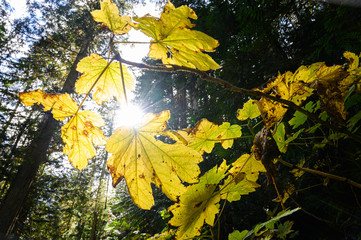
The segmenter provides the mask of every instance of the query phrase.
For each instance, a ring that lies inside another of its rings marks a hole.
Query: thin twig
[[[280,194],[274,178],[272,175],[271,175],[273,183],[274,186],[277,193],[278,197],[280,200],[281,205],[283,210],[285,210],[285,206],[284,205],[282,196]]]
[[[291,168],[296,168],[305,172],[306,172],[319,175],[332,179],[348,183],[349,184],[358,188],[361,188],[361,184],[347,178],[327,173],[317,170],[306,168],[300,167],[293,164],[287,162],[279,158],[278,161],[284,165]]]
[[[357,204],[360,209],[361,207],[361,205],[355,192],[351,184],[350,187],[352,191],[352,193],[353,193]]]
[[[125,83],[124,75],[122,65],[122,61],[121,61],[122,59],[118,51],[117,52],[113,44],[111,44],[115,42],[112,42],[109,44],[110,46],[111,51],[115,54],[114,58],[118,61],[119,61],[120,67],[120,71],[122,80],[122,84],[124,96],[126,104],[127,105],[128,105],[128,101],[126,92]]]
[[[108,68],[112,62],[116,58],[112,58],[107,64],[105,68],[102,71],[95,81],[91,87],[88,91],[86,95],[83,99],[74,115],[75,117],[79,111],[87,98],[90,94],[92,90],[98,82],[101,77]],[[75,118],[72,117],[69,121],[69,123],[68,127],[69,127],[70,127],[72,122]],[[68,128],[66,130],[67,131]]]

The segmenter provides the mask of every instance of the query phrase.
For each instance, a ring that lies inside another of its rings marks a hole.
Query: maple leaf
[[[242,195],[247,195],[252,192],[256,191],[255,187],[256,188],[261,186],[254,181],[251,181],[246,178],[240,176],[244,175],[246,174],[239,174],[235,177],[233,176],[229,176],[227,177],[229,178],[225,179],[224,184],[220,186],[221,191],[220,189],[221,198],[226,200],[230,202],[234,201],[238,201],[240,200]],[[255,179],[258,179],[258,174],[252,174],[252,177],[253,175]]]
[[[91,88],[97,79],[103,71],[104,72],[95,85],[93,89],[93,100],[97,102],[99,105],[109,100],[113,96],[121,103],[124,97],[124,93],[119,63],[115,62],[111,63],[105,71],[104,70],[108,63],[107,61],[100,56],[96,54],[92,54],[88,57],[84,58],[78,63],[77,67],[77,71],[83,73],[77,81],[75,85],[76,91],[79,95],[82,94],[88,93]],[[125,83],[126,89],[133,91],[135,87],[133,78],[130,74],[125,66],[123,64],[123,72]]]
[[[261,115],[257,105],[255,104],[255,100],[251,99],[244,104],[242,109],[238,109],[237,114],[237,119],[241,121],[248,119],[252,119],[257,117]]]
[[[134,27],[153,39],[150,46],[150,51],[148,55],[150,58],[162,60],[163,64],[167,64],[183,66],[191,68],[197,68],[203,71],[206,71],[212,69],[218,69],[220,66],[208,55],[204,53],[204,51],[211,52],[219,45],[218,41],[207,35],[201,32],[189,29],[194,26],[188,18],[197,19],[197,16],[193,10],[187,6],[184,5],[177,8],[169,1],[161,14],[160,18],[156,18],[149,15],[139,18],[133,18],[137,23]]]
[[[104,126],[105,124],[100,115],[94,112],[90,111],[80,111],[73,117],[61,128],[62,138],[66,144],[63,149],[64,154],[68,155],[70,161],[73,165],[77,169],[81,170],[87,166],[88,160],[96,155],[96,151],[93,145],[104,145],[106,141],[102,131],[98,127]]]
[[[205,152],[210,153],[214,147],[215,143],[221,143],[224,149],[230,148],[233,144],[234,139],[239,138],[242,134],[240,125],[230,125],[230,123],[226,122],[219,126],[214,124],[206,119],[203,119],[197,123],[193,129],[183,130],[177,132],[188,142],[188,147],[192,148],[201,153]]]
[[[238,158],[232,165],[233,166],[229,171],[229,173],[235,176],[239,173],[245,173],[247,177],[255,173],[262,172],[266,172],[266,170],[264,166],[261,162],[261,161],[256,160],[253,154],[252,155],[248,154],[244,154]],[[251,179],[249,180],[253,180],[255,179]]]
[[[359,67],[359,56],[358,56],[355,54],[351,52],[345,51],[347,52],[344,52],[343,56],[350,62],[349,67],[347,71],[351,72],[355,70]]]
[[[315,73],[318,69],[314,67],[305,67],[301,66],[294,74],[289,71],[283,74],[279,73],[277,77],[272,80],[273,81],[268,82],[264,89],[259,91],[272,95],[270,96],[276,96],[286,100],[292,101],[297,105],[301,105],[308,97],[312,95],[313,89],[304,84],[309,81],[310,78],[316,78]],[[281,103],[270,100],[266,98],[261,98],[260,100],[255,102],[256,103],[267,126],[270,127],[282,119],[285,114],[287,110]]]
[[[107,142],[106,150],[113,154],[108,161],[108,167],[113,179],[113,186],[117,185],[124,176],[129,192],[134,202],[140,207],[144,209],[150,209],[154,202],[150,183],[154,183],[173,201],[185,191],[185,188],[181,181],[192,183],[197,182],[200,171],[197,164],[203,160],[201,155],[197,152],[181,143],[167,144],[155,138],[154,135],[160,135],[167,125],[166,122],[170,117],[169,111],[164,111],[159,114],[147,114],[143,123],[138,129],[121,127],[117,129]]]
[[[348,92],[351,85],[358,81],[358,77],[349,72],[345,71],[343,65],[337,65],[328,67],[324,62],[316,72],[317,79],[311,83],[316,90],[317,88],[317,92],[320,97],[321,107],[324,110],[329,114],[334,117],[338,120],[341,121],[346,119],[346,113],[344,109],[344,98]]]
[[[101,24],[106,26],[112,31],[116,34],[120,34],[119,35],[127,33],[130,31],[133,24],[130,17],[128,16],[121,16],[119,15],[119,11],[115,3],[114,3],[109,0],[100,1],[101,10],[96,10],[92,12],[91,13],[93,17],[94,21],[103,23],[104,24]]]
[[[184,194],[180,196],[179,203],[174,204],[170,208],[174,216],[169,222],[169,224],[179,227],[176,233],[176,239],[191,239],[195,236],[199,235],[201,228],[205,222],[213,227],[215,216],[219,211],[218,203],[221,198],[219,192],[215,192],[218,183],[223,179],[228,168],[224,160],[218,169],[216,166],[203,175],[199,180],[199,183],[189,186]]]
[[[61,128],[62,134],[62,139],[66,144],[63,149],[64,153],[69,155],[69,160],[74,166],[80,170],[85,168],[89,159],[95,156],[96,154],[93,144],[98,145],[104,145],[106,141],[102,131],[98,127],[104,126],[106,124],[97,113],[90,111],[82,111],[78,112],[78,104],[71,98],[69,94],[47,94],[39,90],[24,93],[20,93],[19,96],[21,100],[26,106],[30,106],[36,103],[44,106],[43,110],[48,111],[51,109],[52,114],[56,120],[63,120],[67,117],[73,117]]]
[[[288,122],[292,127],[293,125],[293,129],[295,129],[305,123],[308,117],[302,113],[298,111],[296,111],[293,116],[293,118],[289,121]],[[312,102],[308,102],[303,108],[309,112],[313,113],[319,109],[319,101],[316,103]]]
[[[77,103],[73,100],[69,94],[47,94],[39,89],[35,91],[31,91],[23,93],[19,93],[19,97],[22,102],[27,106],[31,106],[34,104],[39,104],[43,105],[43,111],[47,111],[51,110],[51,112],[56,120],[63,120],[67,117],[72,116],[77,111],[78,107]]]
[[[256,160],[253,155],[244,154],[235,161],[232,165],[233,166],[229,171],[230,176],[225,180],[224,184],[220,186],[220,192],[222,199],[225,199],[230,202],[240,200],[241,195],[245,195],[255,191],[255,188],[261,186],[256,183],[258,178],[259,172],[266,172],[266,170],[261,162]]]

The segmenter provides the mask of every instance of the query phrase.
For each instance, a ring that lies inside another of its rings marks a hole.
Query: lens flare
[[[143,110],[142,112],[141,108],[136,105],[132,104],[128,104],[121,107],[115,114],[114,123],[115,127],[138,127],[142,122],[144,115]]]

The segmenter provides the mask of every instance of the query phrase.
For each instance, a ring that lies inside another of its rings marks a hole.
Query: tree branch
[[[306,168],[300,167],[285,161],[279,158],[278,161],[284,165],[290,168],[295,168],[300,170],[306,172],[319,175],[325,177],[336,180],[348,183],[349,184],[358,188],[361,188],[361,184],[347,178],[327,173],[317,170]]]
[[[345,134],[357,142],[361,143],[361,137],[352,133],[343,127],[333,125],[328,122],[321,119],[316,115],[308,111],[297,105],[291,101],[272,96],[259,91],[251,90],[246,89],[238,87],[220,78],[214,77],[209,75],[205,72],[200,70],[181,66],[174,65],[160,66],[154,66],[141,63],[137,63],[129,61],[124,59],[119,56],[119,61],[126,64],[142,69],[153,71],[168,72],[174,72],[181,71],[194,73],[198,75],[202,79],[206,81],[213,82],[222,85],[226,89],[233,92],[241,93],[247,95],[258,97],[262,97],[281,103],[287,107],[298,111],[302,113],[312,120],[323,125],[331,129]]]

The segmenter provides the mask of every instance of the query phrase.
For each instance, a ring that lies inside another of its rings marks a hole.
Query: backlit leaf
[[[43,107],[43,111],[47,111],[51,110],[51,112],[56,120],[63,120],[67,117],[72,116],[77,111],[78,107],[77,103],[73,100],[69,94],[47,94],[39,90],[35,90],[37,91],[32,91],[19,94],[19,97],[23,103],[27,106],[31,106],[34,104],[41,104]]]
[[[239,138],[242,134],[240,126],[236,125],[230,125],[230,123],[226,122],[219,126],[210,122],[206,119],[203,119],[197,123],[193,129],[181,130],[177,132],[188,142],[188,147],[192,148],[201,153],[205,152],[210,153],[214,147],[215,143],[221,143],[224,149],[230,148],[233,144],[234,139]]]
[[[90,111],[80,111],[73,117],[61,128],[63,142],[64,141],[66,144],[62,151],[69,156],[69,160],[73,165],[76,168],[80,170],[86,167],[89,159],[96,155],[96,151],[93,145],[104,145],[106,141],[102,131],[98,127],[104,126],[105,122],[101,119],[100,115],[94,112]]]
[[[191,68],[197,68],[203,71],[206,71],[212,69],[218,69],[220,66],[208,55],[202,52],[212,52],[219,45],[218,41],[207,35],[201,32],[189,29],[195,25],[190,22],[190,19],[197,19],[195,12],[189,7],[184,5],[175,9],[173,4],[168,2],[163,11],[160,18],[157,18],[147,15],[143,17],[134,19],[138,24],[134,27],[140,30],[145,34],[153,39],[150,46],[149,57],[155,59],[161,59],[164,64],[169,64],[183,66]]]
[[[121,127],[117,129],[107,142],[106,150],[113,154],[108,161],[108,167],[113,179],[113,186],[117,185],[124,176],[129,192],[134,202],[140,207],[144,209],[150,209],[154,202],[152,194],[151,183],[157,185],[170,199],[174,201],[186,190],[182,182],[194,183],[198,181],[198,176],[200,172],[199,168],[197,164],[203,160],[201,155],[197,152],[181,143],[167,144],[155,138],[155,135],[160,135],[167,125],[166,122],[170,116],[169,111],[165,111],[159,114],[147,114],[143,123],[138,129]]]
[[[219,168],[215,167],[210,170],[201,177],[199,183],[189,186],[184,194],[179,197],[179,202],[172,206],[170,208],[174,216],[169,222],[171,225],[179,227],[176,233],[176,239],[191,239],[195,236],[199,235],[204,222],[211,226],[214,224],[215,215],[219,212],[219,208],[218,204],[221,198],[219,192],[215,192],[218,182],[223,179],[228,168],[225,161],[223,161]]]
[[[104,126],[106,124],[97,113],[90,111],[83,111],[77,112],[78,106],[76,102],[71,98],[69,94],[46,94],[40,90],[24,93],[20,93],[19,96],[25,105],[30,106],[36,103],[40,104],[44,106],[44,111],[48,111],[51,109],[55,119],[59,120],[63,120],[67,117],[73,117],[61,128],[62,138],[65,144],[63,152],[68,155],[70,163],[72,161],[73,166],[80,170],[86,167],[88,160],[97,154],[93,145],[104,145],[106,141],[102,131],[98,127]]]
[[[240,232],[237,230],[228,235],[228,240],[243,240],[246,236],[248,232],[248,230],[244,230],[241,232]]]
[[[114,96],[121,104],[124,97],[124,93],[120,69],[120,66],[118,62],[112,62],[109,66],[104,72],[100,78],[97,82],[92,90],[93,94],[92,98],[99,104],[101,104],[111,99]],[[92,86],[108,64],[107,61],[100,56],[96,54],[91,54],[90,56],[83,59],[78,63],[77,67],[77,71],[83,73],[77,81],[75,85],[76,91],[79,94],[84,94],[88,93]],[[133,78],[130,74],[125,66],[123,64],[123,71],[126,89],[133,91],[135,87]]]
[[[244,154],[238,158],[232,165],[233,166],[229,171],[230,174],[234,175],[234,176],[240,172],[243,173],[247,173],[246,177],[247,177],[255,173],[262,172],[266,172],[266,170],[261,161],[256,160],[253,154],[252,155],[248,154]],[[251,180],[255,180],[253,179],[248,179]]]
[[[343,56],[350,62],[349,66],[348,71],[352,71],[358,68],[359,66],[359,57],[355,54],[351,52],[345,51],[347,52],[344,52]]]
[[[274,139],[277,145],[279,150],[281,153],[285,153],[287,149],[287,147],[285,141],[285,127],[283,122],[277,126],[277,127],[276,131],[273,136]]]
[[[230,202],[240,200],[241,196],[249,194],[250,192],[254,192],[256,187],[261,186],[256,183],[258,178],[259,172],[265,172],[266,170],[261,162],[256,160],[253,155],[244,154],[237,159],[233,164],[232,162],[232,167],[229,171],[229,177],[225,180],[224,184],[220,186],[221,198],[226,200]]]
[[[297,128],[302,125],[302,124],[306,122],[307,118],[308,117],[304,114],[298,111],[297,110],[294,114],[293,118],[288,122],[292,127],[293,125],[293,129]],[[312,102],[308,102],[303,108],[308,111],[312,113],[319,109],[319,107],[316,103]]]
[[[255,100],[251,99],[244,104],[242,109],[238,109],[237,114],[237,118],[242,121],[248,119],[252,119],[257,117],[261,115],[260,111],[259,111],[258,107],[255,103],[254,104]]]
[[[256,188],[261,186],[254,181],[251,181],[246,178],[241,179],[237,179],[241,176],[243,176],[246,174],[239,174],[235,176],[230,176],[225,180],[223,185],[220,186],[221,191],[220,189],[221,198],[226,200],[230,202],[234,201],[238,201],[240,200],[242,195],[247,195],[252,192],[256,191],[255,187]],[[251,178],[255,177],[257,181],[258,175],[258,173],[257,173],[250,175],[252,176]]]
[[[300,67],[294,74],[289,71],[283,74],[279,74],[276,78],[269,82],[267,84],[262,91],[264,93],[279,97],[283,99],[288,100],[293,102],[297,105],[301,105],[303,101],[307,99],[307,97],[311,96],[313,89],[309,87],[305,84],[311,78],[316,78],[315,73],[319,68],[304,67]],[[287,112],[287,108],[283,105],[281,103],[270,100],[266,98],[262,98],[258,101],[256,101],[262,116],[267,126],[270,127],[281,120],[286,112]]]
[[[93,17],[96,22],[101,22],[116,34],[124,34],[129,32],[131,28],[132,24],[131,19],[129,16],[121,16],[119,15],[119,11],[115,3],[114,3],[109,0],[103,0],[105,1],[100,1],[100,4],[101,10],[96,10],[92,12],[91,13]]]

